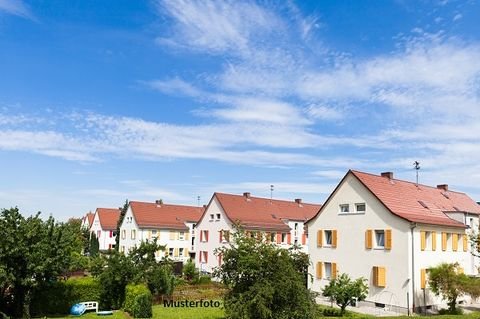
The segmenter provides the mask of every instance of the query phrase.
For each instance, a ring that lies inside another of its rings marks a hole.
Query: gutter
[[[414,230],[417,226],[417,223],[412,223],[410,224],[411,236],[411,246],[412,250],[411,254],[412,262],[412,309],[412,314],[415,313],[415,258],[414,239]]]

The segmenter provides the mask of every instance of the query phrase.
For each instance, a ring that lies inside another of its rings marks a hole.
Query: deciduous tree
[[[332,279],[328,285],[323,289],[322,294],[327,297],[329,297],[340,307],[342,317],[345,312],[346,306],[353,305],[356,300],[360,301],[364,300],[367,296],[368,292],[368,287],[366,283],[366,279],[360,278],[353,280],[346,274],[341,274],[336,278]]]

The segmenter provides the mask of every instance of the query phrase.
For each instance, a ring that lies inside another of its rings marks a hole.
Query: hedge
[[[68,314],[71,306],[75,303],[89,301],[100,301],[101,287],[100,283],[92,277],[85,277],[83,278],[71,278],[65,281],[58,281],[54,282],[40,290],[35,291],[33,297],[31,305],[31,314],[34,316],[42,316],[56,314]]]
[[[125,295],[125,299],[124,310],[129,313],[135,318],[152,318],[152,295],[150,291],[146,285],[140,284],[134,285],[130,284],[126,286]]]

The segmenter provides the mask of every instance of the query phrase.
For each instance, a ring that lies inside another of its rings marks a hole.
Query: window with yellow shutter
[[[337,246],[337,230],[332,230],[332,242],[331,246],[332,248],[336,248]]]
[[[464,234],[462,235],[463,245],[463,250],[465,253],[468,249],[468,238],[466,234]]]
[[[332,270],[331,275],[331,279],[335,279],[337,278],[337,274],[338,270],[337,267],[337,263],[331,263],[331,268]]]
[[[426,248],[426,232],[424,231],[420,231],[420,241],[421,249],[423,252]]]
[[[436,233],[435,231],[432,231],[431,234],[432,247],[432,251],[435,251],[436,249],[436,244],[437,240]]]
[[[390,229],[386,229],[388,230],[385,230],[385,249],[387,250],[391,250],[392,248],[392,231]]]

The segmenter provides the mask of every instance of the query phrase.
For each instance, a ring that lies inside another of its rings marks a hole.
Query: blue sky
[[[41,211],[61,219],[81,215],[98,207],[118,207],[127,199],[152,201],[161,197],[165,202],[197,205],[197,196],[206,204],[214,191],[240,193],[248,191],[257,196],[270,196],[270,184],[274,185],[274,197],[321,203],[349,168],[372,172],[393,171],[397,177],[414,181],[413,160],[421,161],[420,182],[433,185],[446,183],[480,201],[480,30],[478,1],[243,1],[58,1],[0,0],[0,171],[0,207],[19,206],[25,214]]]

